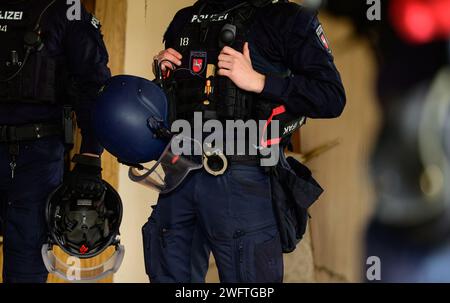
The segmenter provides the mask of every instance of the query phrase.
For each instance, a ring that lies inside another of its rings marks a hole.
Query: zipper
[[[274,227],[277,225],[275,224],[271,224],[269,225],[265,225],[254,230],[250,231],[237,230],[234,234],[233,237],[235,239],[239,239],[243,237],[243,236],[250,235],[263,231],[270,228],[270,227]]]
[[[168,229],[164,228],[163,227],[160,231],[160,236],[161,244],[163,248],[166,248],[167,246],[166,238],[169,231]]]
[[[243,267],[244,261],[244,243],[242,239],[240,239],[236,244],[237,248],[237,252],[236,265],[238,280],[240,282],[245,282],[244,265]]]

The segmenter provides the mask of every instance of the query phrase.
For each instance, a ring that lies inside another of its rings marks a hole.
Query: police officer
[[[18,1],[0,1],[0,103],[0,186],[1,212],[4,236],[4,267],[3,276],[5,282],[46,282],[48,273],[43,263],[40,249],[48,237],[44,209],[48,195],[61,184],[63,178],[65,143],[71,143],[71,106],[76,111],[77,121],[82,131],[82,143],[80,153],[73,160],[76,164],[74,169],[67,177],[67,184],[71,190],[79,193],[88,198],[101,195],[104,190],[101,180],[100,155],[103,149],[96,140],[90,125],[90,108],[97,91],[111,75],[107,66],[108,56],[101,35],[99,22],[81,6],[80,16],[74,15],[74,20],[69,20],[67,12],[70,7],[62,0],[46,0]]]
[[[200,0],[192,6],[182,9],[175,16],[164,37],[166,48],[155,57],[164,72],[172,74],[176,83],[172,107],[175,119],[186,119],[192,122],[194,112],[202,112],[204,119],[233,120],[253,120],[267,119],[277,106],[284,105],[293,117],[334,118],[341,114],[345,105],[345,92],[323,29],[314,12],[288,1],[250,0]],[[203,170],[192,173],[173,193],[161,195],[157,206],[143,230],[147,272],[153,282],[188,282],[198,280],[208,256],[205,246],[209,247],[214,255],[222,282],[281,282],[283,278],[283,264],[280,238],[272,207],[270,177],[255,159],[248,155],[235,156],[226,155],[230,167],[222,174],[214,175]]]

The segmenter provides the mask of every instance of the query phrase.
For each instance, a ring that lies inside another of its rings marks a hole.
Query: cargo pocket
[[[282,283],[283,279],[283,264],[281,244],[279,234],[277,234],[273,239],[256,245],[254,255],[255,253],[256,283]]]
[[[158,233],[158,229],[156,221],[153,214],[152,214],[147,223],[143,226],[142,231],[143,241],[144,255],[145,269],[148,276],[151,281],[156,279],[160,276],[161,272],[161,267],[160,260],[159,256],[161,252],[160,241]]]
[[[272,225],[254,229],[248,232],[244,231],[237,231],[235,234],[235,242],[238,282],[251,283],[281,283],[283,279],[283,258],[280,237],[276,225]]]

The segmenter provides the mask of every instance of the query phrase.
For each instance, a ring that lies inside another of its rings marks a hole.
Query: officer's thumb
[[[247,41],[244,45],[243,53],[246,59],[251,62],[251,60],[249,46],[248,42]]]

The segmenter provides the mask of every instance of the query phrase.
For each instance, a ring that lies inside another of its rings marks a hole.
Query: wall
[[[361,257],[362,234],[372,207],[373,192],[367,172],[369,158],[377,131],[379,122],[379,114],[374,94],[376,81],[375,77],[376,69],[372,53],[366,41],[354,39],[351,34],[352,29],[347,22],[322,15],[321,19],[333,49],[336,64],[341,73],[347,94],[347,106],[343,115],[338,119],[326,121],[322,120],[310,121],[302,132],[302,148],[306,151],[318,145],[338,138],[341,144],[335,149],[312,161],[309,165],[318,180],[325,189],[325,193],[312,209],[311,229],[316,280],[322,282],[359,282],[365,261]]]

